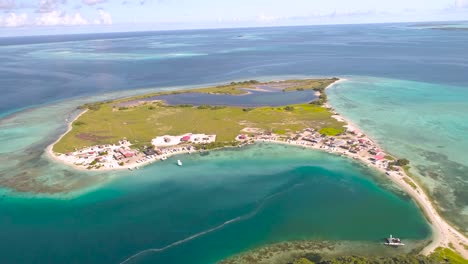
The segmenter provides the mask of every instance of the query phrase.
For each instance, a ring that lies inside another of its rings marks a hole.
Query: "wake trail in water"
[[[150,252],[154,253],[158,253],[187,242],[199,237],[218,230],[230,224],[241,221],[250,219],[258,213],[264,206],[268,201],[287,192],[288,192],[297,187],[304,185],[301,183],[297,183],[299,184],[295,184],[287,189],[271,195],[264,198],[258,205],[254,210],[249,213],[229,220],[219,225],[212,228],[195,234],[186,238],[177,241],[164,247],[160,248],[152,248],[143,250],[129,257],[123,261],[118,264],[124,264],[137,257]]]

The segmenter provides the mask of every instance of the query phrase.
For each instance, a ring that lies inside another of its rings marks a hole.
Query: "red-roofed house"
[[[179,140],[182,141],[186,142],[190,141],[191,137],[188,135],[184,136]]]
[[[380,152],[374,157],[376,159],[374,160],[380,161],[378,160],[383,160],[385,158],[385,154],[381,152]]]

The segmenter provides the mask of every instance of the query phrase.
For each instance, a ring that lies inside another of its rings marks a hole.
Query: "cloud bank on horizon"
[[[0,0],[0,27],[25,27],[32,28],[50,26],[68,26],[119,25],[137,25],[150,24],[170,27],[175,25],[180,28],[207,27],[314,24],[357,23],[388,22],[441,20],[466,20],[468,16],[468,0],[435,0],[431,1],[421,0],[387,0],[383,1],[361,0],[346,1],[342,0],[330,0],[326,1],[312,0],[290,0],[286,1],[274,0],[226,0],[222,1],[210,0]]]

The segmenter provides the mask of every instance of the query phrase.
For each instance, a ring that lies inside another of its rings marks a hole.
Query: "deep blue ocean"
[[[465,86],[468,84],[467,65],[466,33],[408,27],[404,24],[386,24],[382,25],[343,25],[267,28],[124,33],[40,37],[0,38],[0,86],[3,94],[0,100],[0,112],[76,96],[139,88],[206,84],[241,79],[257,78],[261,76],[302,75],[332,76],[355,75],[381,77]]]
[[[468,84],[468,32],[438,30],[414,27],[408,24],[379,24],[178,31],[0,38],[0,186],[4,187],[0,201],[0,253],[4,261],[10,263],[119,263],[141,252],[127,263],[215,263],[227,257],[273,243],[295,240],[316,240],[349,241],[376,245],[391,232],[415,245],[430,239],[430,227],[413,201],[403,194],[382,175],[349,160],[318,152],[283,146],[257,145],[244,149],[215,151],[206,156],[183,156],[184,166],[179,168],[170,160],[132,172],[81,172],[51,161],[43,151],[66,130],[66,120],[77,114],[76,107],[84,103],[150,92],[252,79],[267,80],[319,77],[340,77],[348,80],[328,89],[330,105],[362,128],[392,154],[411,160],[411,170],[435,200],[443,216],[465,233],[468,229]],[[384,254],[397,254],[402,252],[389,251]]]

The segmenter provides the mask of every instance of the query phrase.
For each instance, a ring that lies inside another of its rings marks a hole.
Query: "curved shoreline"
[[[68,120],[67,129],[58,139],[48,146],[47,145],[46,151],[45,151],[48,157],[55,161],[66,163],[59,159],[59,158],[53,151],[53,149],[54,145],[58,142],[68,133],[72,130],[72,124],[80,117],[88,111],[88,109],[84,109],[73,119],[69,121]],[[74,168],[79,170],[81,169],[77,166],[71,166]],[[69,165],[71,164],[66,164]]]
[[[404,181],[404,177],[410,178],[404,170],[402,170],[403,178],[394,173],[389,173],[388,175],[390,179],[412,197],[412,199],[416,202],[423,212],[430,224],[433,231],[433,241],[423,249],[421,253],[428,256],[430,253],[434,252],[437,247],[444,247],[454,249],[464,258],[468,260],[468,249],[464,247],[468,245],[468,239],[461,233],[444,219],[440,215],[433,204],[433,203],[418,182],[412,181],[416,188],[413,188]],[[336,117],[346,122],[348,127],[352,127],[362,132],[360,128],[345,118],[335,111]],[[384,174],[386,172],[377,166],[373,166],[368,160],[360,159],[360,161],[375,168]],[[367,137],[376,145],[381,149],[383,149],[371,138]],[[327,87],[327,89],[339,82],[339,81]],[[329,107],[328,101],[324,106]]]
[[[455,249],[463,258],[468,259],[468,250],[464,245],[468,246],[468,239],[440,216],[429,197],[417,182],[412,181],[416,188],[411,187],[404,179],[406,177],[412,179],[402,170],[400,175],[394,172],[387,172],[381,167],[374,164],[364,157],[347,151],[328,151],[319,147],[299,142],[293,141],[289,142],[269,139],[270,140],[255,140],[259,142],[265,141],[277,144],[284,144],[303,147],[321,151],[324,151],[338,155],[341,155],[358,160],[362,163],[377,170],[388,177],[388,178],[411,196],[421,209],[429,222],[433,231],[432,242],[424,248],[421,253],[427,255],[435,251],[436,248],[441,247]],[[69,122],[67,131],[62,134],[56,141],[47,147],[46,152],[51,159],[69,165],[78,170],[86,170],[76,165],[72,165],[60,159],[53,151],[53,146],[69,132],[71,131],[73,122],[88,110],[84,110]],[[357,126],[333,110],[335,119],[342,121],[346,123],[345,127],[359,132],[363,131]],[[121,167],[104,169],[105,170],[116,170],[132,168],[136,164],[129,164]],[[340,79],[326,87],[325,90],[347,80],[341,78]],[[366,137],[371,141],[373,145],[378,147],[383,150],[372,138]],[[140,167],[151,163],[155,160],[148,160],[147,162],[138,164]],[[170,155],[184,154],[189,153],[186,151],[180,151]],[[323,107],[331,109],[330,105],[326,102]]]

